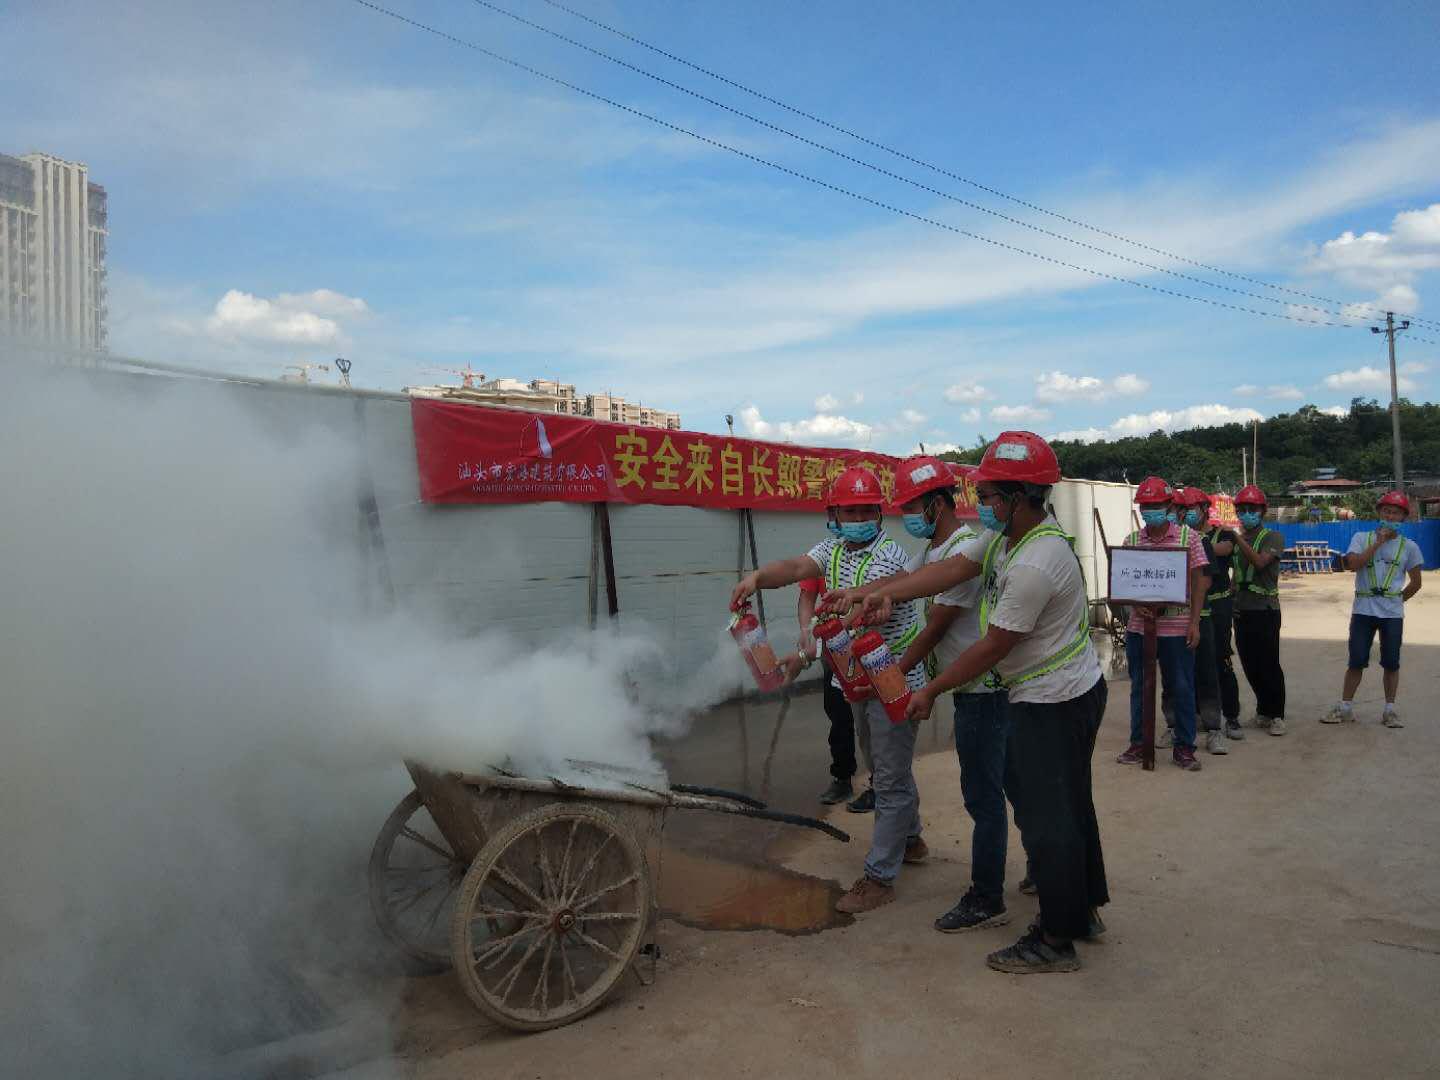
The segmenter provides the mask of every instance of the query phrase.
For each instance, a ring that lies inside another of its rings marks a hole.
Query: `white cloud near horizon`
[[[1024,423],[1034,423],[1048,420],[1052,415],[1050,410],[1030,405],[1021,405],[1012,406],[998,405],[989,410],[989,416],[991,420],[1001,424]]]
[[[1291,384],[1276,384],[1265,386],[1260,386],[1253,384],[1243,384],[1233,388],[1233,393],[1246,397],[1262,397],[1275,400],[1299,400],[1305,396],[1303,391],[1298,387]]]
[[[752,404],[741,409],[737,418],[740,422],[741,433],[754,438],[821,446],[856,447],[868,446],[875,430],[875,426],[838,415],[818,414],[805,420],[772,422],[764,419],[758,407]]]
[[[324,288],[301,294],[281,294],[272,300],[231,288],[220,299],[203,323],[204,333],[220,341],[242,341],[288,345],[339,345],[343,339],[341,324],[332,316],[365,314],[369,309],[364,301]]]
[[[1039,373],[1035,378],[1036,385],[1035,396],[1037,400],[1048,402],[1065,402],[1078,400],[1101,401],[1116,395],[1138,395],[1147,392],[1151,384],[1146,379],[1134,374],[1123,374],[1109,381],[1093,376],[1073,376],[1057,370]]]

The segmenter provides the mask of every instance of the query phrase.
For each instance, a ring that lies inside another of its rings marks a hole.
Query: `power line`
[[[1269,289],[1310,300],[1314,300],[1337,307],[1366,308],[1383,313],[1381,305],[1369,302],[1348,302],[1306,292],[1208,264],[1153,245],[1132,239],[1015,196],[971,178],[966,177],[868,137],[732,79],[574,9],[556,0],[542,0],[546,4],[618,37],[784,110],[903,160],[1023,207],[1097,234],[1206,271]],[[1421,318],[1407,313],[1395,312],[1416,322],[1440,329],[1440,322]],[[1227,287],[1160,268],[1153,268],[1221,289]],[[571,40],[528,21],[527,24],[568,41]],[[482,0],[474,0],[503,14],[510,14]],[[1064,240],[1085,246],[1082,242],[1068,237],[1060,236]],[[571,42],[600,55],[606,55],[579,43]],[[1005,217],[987,208],[975,207],[989,213]],[[1254,296],[1241,290],[1229,289],[1247,296]],[[638,68],[631,68],[643,74],[650,74]],[[1333,314],[1325,309],[1312,309]],[[1369,318],[1373,316],[1356,316],[1356,318]],[[1038,228],[1021,222],[1029,228]],[[511,15],[519,21],[527,21]],[[1126,258],[1115,254],[1115,258]],[[663,82],[658,76],[651,76]],[[1138,263],[1144,267],[1150,264]],[[682,87],[675,87],[690,92]]]
[[[1229,310],[1307,325],[1355,329],[1356,325],[1257,309],[1220,300],[1186,293],[1059,259],[928,217],[767,159],[617,101],[479,45],[413,19],[368,0],[353,0],[359,5],[524,72],[749,161],[866,204],[936,228],[1059,267],[1159,294]]]
[[[471,0],[475,4],[710,105],[804,144],[888,178],[1028,230],[1141,268],[1262,302],[1312,311],[1343,320],[1363,321],[1364,316],[1263,295],[1232,287],[1116,252],[1003,213],[861,159],[712,98],[526,18],[487,0]]]

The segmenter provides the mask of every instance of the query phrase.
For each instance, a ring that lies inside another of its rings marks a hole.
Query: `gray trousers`
[[[919,794],[912,768],[919,723],[892,723],[881,704],[872,699],[856,705],[857,721],[869,729],[875,799],[873,840],[864,867],[866,876],[888,885],[894,881],[901,865],[907,841],[920,836]]]

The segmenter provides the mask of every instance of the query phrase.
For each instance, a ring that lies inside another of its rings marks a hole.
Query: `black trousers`
[[[1221,708],[1224,717],[1229,720],[1237,720],[1240,714],[1239,690],[1233,662],[1232,636],[1233,618],[1233,596],[1210,602],[1211,615],[1209,620],[1213,631],[1215,661]]]
[[[1281,612],[1277,610],[1245,610],[1235,612],[1235,644],[1245,676],[1256,698],[1256,710],[1262,717],[1284,718],[1286,702],[1285,676],[1280,661]]]
[[[1069,701],[1057,703],[1010,702],[1006,784],[1038,894],[1042,929],[1053,937],[1071,939],[1082,937],[1088,932],[1090,909],[1108,903],[1109,897],[1092,789],[1091,760],[1109,692],[1102,676],[1089,691]]]
[[[851,781],[857,771],[855,719],[850,704],[839,687],[834,685],[827,665],[824,672],[823,707],[830,724],[828,738],[831,760],[830,772],[833,778],[843,781]],[[868,737],[861,745],[867,759],[865,763],[868,768]]]

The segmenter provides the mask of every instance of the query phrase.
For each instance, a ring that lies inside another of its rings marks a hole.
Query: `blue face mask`
[[[1148,510],[1141,510],[1141,516],[1143,521],[1146,526],[1154,527],[1166,524],[1169,519],[1167,511],[1161,510]]]
[[[1173,524],[1179,524],[1179,517],[1177,512],[1172,509],[1166,513],[1166,520]]]
[[[1260,525],[1262,520],[1263,514],[1259,511],[1249,511],[1238,514],[1240,522],[1247,528],[1254,528]]]
[[[982,503],[977,508],[978,516],[981,524],[986,530],[1003,531],[1005,525],[998,517],[992,507]]]
[[[841,537],[848,542],[859,543],[868,543],[876,538],[879,532],[879,524],[873,520],[863,522],[846,522],[839,525]]]
[[[833,536],[837,538],[841,536],[841,528],[838,522],[833,519],[827,519],[826,526],[828,532]]]
[[[904,529],[912,536],[917,538],[926,539],[932,538],[936,530],[936,523],[928,521],[927,517],[923,514],[903,514]]]
[[[1191,509],[1186,513],[1186,524],[1193,528],[1202,526],[1203,521],[1203,516],[1201,510]]]

